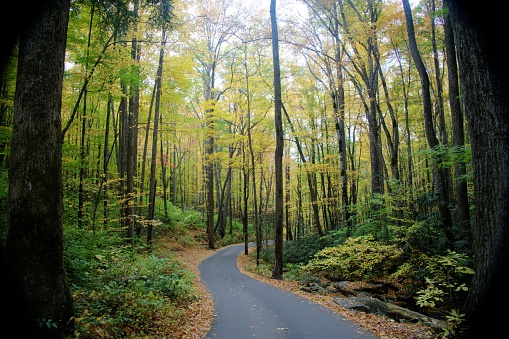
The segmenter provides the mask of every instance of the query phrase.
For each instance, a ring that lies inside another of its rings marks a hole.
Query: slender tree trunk
[[[160,129],[160,156],[161,176],[161,180],[163,187],[163,197],[164,215],[166,219],[168,216],[168,188],[169,178],[167,178],[167,166],[166,162],[168,161],[169,153],[169,149],[168,140],[167,140],[166,157],[163,151],[163,134]],[[176,173],[176,168],[174,168],[173,173]],[[162,124],[162,116],[160,119]],[[171,204],[176,205],[174,202]]]
[[[5,297],[2,303],[3,321],[15,331],[17,337],[34,338],[57,338],[72,334],[74,326],[74,315],[73,304],[66,278],[64,265],[63,224],[62,145],[61,113],[62,89],[69,9],[69,0],[55,0],[42,3],[38,12],[21,33],[19,47],[17,82],[14,103],[14,115],[9,174],[6,254],[7,270],[3,271],[2,283],[7,282],[8,289],[4,290]],[[40,320],[47,320],[56,326],[39,326]],[[4,250],[0,248],[1,256]]]
[[[323,229],[321,225],[319,216],[318,199],[317,186],[316,182],[316,178],[313,178],[313,174],[309,170],[306,165],[307,162],[305,157],[298,137],[294,137],[301,161],[305,167],[309,190],[313,215],[314,224],[318,234],[323,236]],[[291,129],[293,134],[296,135],[295,130],[288,114],[283,104],[282,109],[286,117]]]
[[[291,179],[290,172],[290,166],[286,164],[285,169],[285,178],[286,182],[285,191],[285,214],[286,236],[286,240],[289,241],[295,240],[294,239],[291,226],[290,217],[290,205],[291,201],[290,180]]]
[[[87,111],[87,88],[85,87],[83,91],[83,102],[81,134],[80,155],[80,167],[79,178],[78,201],[78,213],[77,217],[78,221],[78,227],[82,228],[84,209],[84,191],[85,169],[85,159],[86,155],[85,144],[86,131]],[[88,70],[88,60],[91,41],[92,30],[95,5],[95,3],[92,5],[89,23],[89,26],[87,42],[87,59],[86,70]]]
[[[464,148],[465,141],[464,138],[464,125],[463,112],[461,108],[456,50],[454,40],[454,34],[451,27],[450,16],[446,7],[444,18],[444,32],[446,48],[446,57],[449,83],[449,102],[451,111],[452,123],[452,140],[454,148]],[[466,166],[464,161],[458,161],[454,167],[457,209],[456,220],[460,233],[458,239],[470,242],[471,233],[469,204],[468,197],[467,183],[464,177],[466,173]]]
[[[207,224],[208,245],[211,250],[215,248],[214,219],[214,212],[215,208],[214,203],[214,163],[213,159],[214,149],[214,144],[213,125],[209,118],[207,118],[206,129],[206,154],[205,163],[206,185],[206,202]],[[213,109],[207,109],[206,117],[210,117],[213,113]]]
[[[143,215],[143,208],[145,189],[145,181],[146,167],[148,147],[149,135],[151,125],[153,105],[156,93],[157,87],[157,80],[154,84],[151,99],[150,105],[148,113],[147,123],[145,129],[145,136],[144,140],[143,151],[141,161],[142,161],[141,168],[141,173],[139,193],[140,199],[140,203],[139,208],[138,215]]]
[[[82,227],[84,210],[84,191],[85,169],[85,163],[86,151],[85,147],[86,127],[86,123],[87,115],[86,117],[87,105],[87,91],[85,89],[83,99],[83,109],[81,130],[80,147],[80,167],[79,176],[78,199],[78,213],[77,217],[78,221],[78,227],[80,228]]]
[[[154,113],[154,123],[152,141],[151,159],[150,178],[150,188],[148,212],[147,218],[148,222],[147,235],[147,245],[152,243],[153,221],[155,212],[156,186],[157,149],[158,143],[157,144],[159,130],[160,110],[160,103],[162,90],[161,90],[163,70],[164,54],[164,48],[166,40],[165,32],[163,29],[163,35],[160,50],[159,61],[156,82],[156,91]]]
[[[119,195],[118,200],[122,202],[121,204],[120,213],[121,227],[128,227],[128,222],[126,216],[126,179],[127,157],[127,148],[128,124],[127,101],[127,86],[123,83],[121,83],[122,96],[120,100],[118,121],[120,132],[119,145],[117,155],[117,164],[119,176],[119,184],[118,182]]]
[[[103,210],[104,226],[106,227],[108,223],[108,217],[109,201],[108,192],[109,186],[108,182],[109,178],[109,168],[108,170],[109,161],[112,152],[109,151],[110,125],[112,110],[113,103],[111,93],[108,98],[106,117],[104,139],[104,143],[103,166],[103,179],[104,183],[103,194]]]
[[[249,167],[246,159],[245,158],[246,151],[244,148],[243,153],[244,160],[243,163],[243,175],[244,181],[243,179],[242,202],[243,203],[242,214],[243,232],[244,238],[244,254],[247,255],[249,254],[248,247],[248,211],[249,189]],[[259,259],[257,259],[257,265],[259,265]],[[257,219],[257,215],[255,212],[255,216]],[[258,238],[257,240],[257,246],[258,244]]]
[[[257,250],[256,261],[259,266],[261,243],[261,235],[259,226],[260,222],[257,211],[258,209],[258,205],[256,183],[256,165],[255,156],[253,148],[251,112],[251,97],[249,81],[249,73],[247,63],[247,54],[244,52],[244,69],[246,80],[247,113],[247,125],[248,144],[251,164],[253,199],[253,209],[254,213],[253,220],[255,231]],[[247,204],[248,195],[247,191],[249,186],[249,170],[244,170],[248,173],[244,175],[244,182],[245,186],[244,199],[245,226],[244,231],[245,253],[247,256],[248,252],[247,241],[248,243],[247,215],[248,217]],[[250,167],[245,163],[246,167]]]
[[[421,80],[424,118],[425,131],[429,146],[433,151],[439,144],[433,125],[432,108],[429,78],[424,64],[421,58],[416,42],[413,22],[411,10],[408,0],[402,0],[404,9],[409,40],[410,50]],[[444,235],[449,244],[452,244],[454,239],[452,231],[452,219],[449,207],[449,198],[446,172],[438,166],[439,159],[433,159],[433,170],[436,183],[436,189],[439,199],[439,208],[442,219],[442,224]]]
[[[135,228],[136,223],[135,210],[136,197],[135,194],[135,178],[137,170],[137,146],[138,124],[139,98],[139,85],[137,82],[131,89],[132,94],[129,99],[128,114],[127,148],[126,185],[126,220],[128,227],[128,238],[132,246],[134,246]],[[137,38],[133,38],[131,48],[131,56],[134,63],[138,65],[139,59],[139,48]],[[133,10],[136,20],[138,20],[138,10],[139,0],[134,0],[134,9]],[[137,23],[135,23],[134,32],[137,33]]]
[[[275,195],[275,215],[274,219],[275,225],[275,262],[272,277],[275,279],[283,279],[283,188],[283,183],[282,162],[284,145],[281,107],[282,109],[281,94],[281,83],[280,74],[279,53],[278,32],[276,10],[276,0],[271,0],[270,6],[270,10],[272,37],[273,63],[274,71],[274,95],[276,140],[275,161],[275,178],[276,182]]]

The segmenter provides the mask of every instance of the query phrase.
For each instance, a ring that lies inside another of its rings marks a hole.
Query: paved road
[[[253,337],[266,339],[277,338],[289,338],[293,339],[308,338],[317,338],[321,339],[330,338],[345,339],[349,338],[364,339],[377,337],[361,329],[354,323],[344,319],[328,309],[299,296],[251,278],[241,273],[236,267],[236,260],[239,254],[244,252],[244,244],[224,248],[203,261],[199,266],[202,281],[214,298],[215,317],[212,323],[207,338],[242,339]]]

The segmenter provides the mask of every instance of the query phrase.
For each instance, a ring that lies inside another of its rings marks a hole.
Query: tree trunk
[[[84,210],[84,195],[85,165],[86,150],[85,147],[86,127],[86,123],[87,99],[87,91],[85,88],[83,99],[83,107],[82,122],[80,144],[80,164],[79,177],[78,200],[78,212],[77,216],[78,226],[80,229],[82,226]]]
[[[128,223],[126,219],[126,178],[127,156],[127,148],[128,125],[127,102],[127,86],[123,82],[119,85],[121,86],[122,96],[120,100],[118,113],[119,117],[118,118],[120,127],[119,136],[120,134],[119,145],[117,149],[117,165],[119,176],[119,180],[118,184],[119,194],[118,200],[121,201],[120,218],[121,227],[127,227]]]
[[[509,301],[505,270],[509,265],[509,169],[509,71],[504,44],[499,34],[506,30],[506,11],[495,11],[489,6],[478,6],[478,2],[468,1],[448,0],[457,51],[461,89],[471,139],[475,200],[475,229],[474,238],[475,262],[474,267],[475,273],[468,301],[467,320],[468,329],[466,337],[475,338],[486,336],[494,336],[506,327],[507,314],[493,305],[506,305]]]
[[[136,222],[135,211],[136,196],[135,195],[135,180],[137,169],[137,147],[138,123],[139,101],[139,84],[137,83],[131,86],[131,96],[129,99],[128,116],[127,147],[126,187],[126,220],[128,227],[128,238],[132,246],[134,246],[135,226]],[[139,64],[139,58],[138,43],[136,38],[132,38],[131,55],[132,59],[135,64]],[[135,0],[133,6],[134,6],[133,13],[134,11],[135,20],[138,20],[138,8],[139,0]],[[137,23],[135,22],[134,32],[137,33]]]
[[[158,138],[159,128],[160,102],[162,90],[161,91],[163,69],[164,53],[164,47],[166,38],[164,29],[161,43],[158,68],[157,72],[156,85],[154,116],[154,121],[152,141],[151,158],[150,177],[149,182],[150,182],[148,214],[147,218],[148,222],[147,237],[147,244],[150,245],[152,240],[153,222],[155,211],[156,187],[157,146],[158,146],[157,142]]]
[[[285,167],[285,178],[286,182],[285,191],[285,217],[286,241],[290,241],[294,240],[290,221],[290,204],[291,200],[290,183],[290,166],[288,165],[286,166]]]
[[[316,177],[311,173],[306,165],[306,157],[305,157],[298,137],[296,135],[294,138],[299,154],[301,160],[304,165],[306,173],[310,195],[311,204],[313,212],[313,219],[316,230],[319,235],[324,235],[323,229],[321,225],[319,216],[318,199],[317,186],[316,181]],[[286,117],[292,132],[295,136],[295,130],[288,114],[284,106],[285,105],[281,105],[283,111]]]
[[[435,71],[436,91],[436,106],[437,114],[439,121],[439,127],[440,143],[444,145],[448,145],[448,140],[445,117],[444,109],[443,96],[443,86],[441,77],[442,73],[440,69],[440,65],[439,54],[436,39],[436,24],[435,24],[437,13],[436,11],[435,0],[430,0],[427,6],[431,6],[432,7],[427,9],[430,19],[430,23],[431,31],[430,29],[433,54],[433,58]]]
[[[104,143],[103,166],[103,180],[104,184],[103,193],[103,211],[104,225],[106,228],[108,221],[108,208],[109,200],[108,196],[109,186],[108,182],[109,178],[109,172],[108,167],[109,161],[111,157],[112,151],[109,151],[110,125],[111,116],[113,109],[113,103],[111,94],[109,94],[108,99],[106,117],[104,137]]]
[[[86,116],[87,112],[87,87],[84,87],[83,94],[83,109],[82,122],[81,133],[80,156],[79,186],[78,193],[78,213],[77,217],[78,221],[78,227],[81,228],[82,226],[84,210],[84,196],[85,164],[86,151],[85,148],[86,124],[88,117]],[[92,5],[89,24],[89,28],[87,42],[87,60],[88,60],[90,48],[90,44],[92,32],[93,19],[95,6]],[[88,61],[85,68],[88,69]]]
[[[19,337],[57,337],[71,334],[74,326],[72,301],[64,270],[63,249],[63,208],[61,112],[62,88],[69,8],[69,0],[45,1],[42,9],[20,35],[17,82],[14,105],[14,116],[9,175],[8,206],[7,260],[9,272],[4,272],[3,279],[9,279],[9,289],[3,292],[9,297],[20,297],[12,304],[4,300],[2,304],[4,319]],[[47,321],[57,326],[39,326],[39,321]],[[19,328],[12,324],[23,322]]]
[[[145,177],[146,169],[147,155],[149,136],[150,129],[151,125],[153,104],[154,103],[155,95],[157,88],[157,81],[155,81],[151,97],[151,100],[148,113],[147,122],[145,129],[145,135],[144,139],[143,150],[141,160],[142,161],[141,168],[141,177],[139,181],[140,182],[139,191],[140,202],[139,206],[138,215],[144,215],[143,211],[145,188]],[[157,79],[157,73],[156,76]]]
[[[159,151],[160,156],[161,174],[161,180],[163,187],[163,192],[162,196],[164,209],[164,217],[168,219],[168,189],[170,177],[167,177],[167,163],[169,156],[169,144],[167,139],[166,142],[166,157],[163,151],[163,134],[161,129],[160,131],[160,153]],[[176,177],[175,173],[178,168],[174,168],[172,177]],[[172,202],[173,205],[176,206],[176,202]],[[161,123],[162,125],[162,117],[160,117]]]
[[[460,97],[458,73],[456,52],[453,33],[450,21],[450,17],[446,9],[444,17],[444,31],[447,61],[449,93],[449,99],[452,121],[452,140],[454,148],[463,148],[465,143],[464,138],[464,123],[463,114],[460,101]],[[459,230],[458,240],[468,241],[467,247],[470,245],[471,230],[470,225],[470,216],[468,196],[467,183],[463,177],[466,173],[466,166],[464,161],[460,161],[455,164],[454,170],[456,194],[457,213],[456,220]]]
[[[275,262],[272,275],[273,279],[283,279],[283,200],[283,177],[282,162],[284,145],[282,120],[281,83],[280,75],[279,52],[278,33],[276,11],[276,0],[271,0],[270,7],[271,26],[272,36],[273,65],[274,69],[274,98],[276,139],[275,162],[275,221]]]
[[[405,13],[406,23],[409,40],[409,46],[414,62],[419,74],[421,82],[425,131],[430,149],[433,150],[440,144],[436,136],[433,124],[432,109],[429,78],[424,64],[421,58],[416,42],[413,22],[411,10],[408,0],[402,0]],[[441,219],[444,235],[450,246],[454,240],[452,230],[452,219],[449,207],[449,197],[447,179],[447,174],[445,170],[439,168],[440,159],[433,158],[433,171],[436,183],[436,190],[438,194],[439,202],[438,202],[441,215]]]

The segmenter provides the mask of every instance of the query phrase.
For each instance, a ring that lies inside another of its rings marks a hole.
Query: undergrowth
[[[170,338],[186,320],[185,307],[197,298],[194,273],[187,269],[181,261],[173,255],[175,250],[197,246],[207,246],[206,226],[201,213],[193,210],[182,210],[170,204],[167,217],[159,217],[154,224],[153,248],[147,246],[144,240],[146,236],[146,226],[141,229],[140,236],[136,238],[134,248],[125,238],[126,230],[113,226],[113,222],[106,228],[96,227],[92,229],[69,226],[64,227],[65,263],[67,277],[74,303],[76,328],[73,338],[105,338],[110,337],[121,338]],[[216,240],[216,248],[243,241],[242,227],[240,223],[234,221],[224,237]],[[165,244],[169,238],[178,248],[170,248]]]

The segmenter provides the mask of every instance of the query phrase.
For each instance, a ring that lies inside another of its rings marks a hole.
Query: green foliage
[[[470,164],[472,157],[470,145],[460,146],[452,146],[441,144],[430,150],[423,151],[429,154],[437,163],[440,168],[453,168],[455,164],[461,163]],[[472,174],[471,172],[462,180],[472,180]]]
[[[465,254],[461,254],[448,250],[446,255],[430,257],[425,260],[425,265],[427,274],[425,279],[426,281],[426,288],[417,292],[416,301],[420,307],[433,307],[447,305],[451,305],[457,308],[459,302],[464,299],[468,290],[468,285],[474,272],[471,268],[468,267],[469,259]]]
[[[12,135],[12,127],[8,126],[0,126],[0,146],[1,144],[0,150],[0,154],[4,156],[4,157],[8,157],[10,154],[10,146]]]
[[[408,226],[402,227],[398,230],[398,237],[404,245],[403,245],[406,252],[410,252],[427,253],[431,255],[434,255],[438,253],[442,253],[446,248],[446,244],[440,224],[440,216],[437,210],[428,214],[427,214],[424,220],[415,222]]]
[[[444,338],[453,337],[461,337],[461,325],[465,320],[465,314],[464,314],[459,311],[455,309],[452,309],[446,317],[447,325],[442,329],[443,331],[443,336]]]
[[[457,253],[449,250],[446,255],[430,257],[425,260],[427,276],[425,277],[426,284],[424,289],[418,291],[415,298],[417,305],[423,308],[436,308],[438,307],[451,309],[446,317],[447,325],[442,329],[445,337],[457,335],[461,330],[461,326],[464,321],[465,315],[457,310],[462,308],[468,292],[468,286],[474,273],[472,269],[468,267],[470,259],[464,254]]]
[[[103,330],[125,336],[125,331],[130,328],[137,333],[150,333],[153,322],[160,314],[171,313],[178,301],[189,300],[194,297],[193,283],[194,275],[182,266],[179,261],[169,258],[159,258],[152,255],[136,253],[132,247],[123,245],[126,241],[114,231],[99,231],[95,234],[83,229],[68,228],[65,232],[65,263],[67,276],[74,302],[78,331],[87,332],[94,326],[100,326]]]
[[[336,244],[336,240],[334,236],[336,233],[335,231],[334,235],[330,234],[326,236],[320,236],[315,234],[306,236],[302,238],[292,241],[288,241],[284,243],[283,252],[283,263],[292,263],[294,264],[299,263],[307,264],[312,257],[319,251],[327,247],[333,246]]]
[[[262,249],[260,251],[260,259],[263,261],[272,265],[274,262],[275,258],[274,247],[272,246],[268,246],[266,247],[262,247]]]
[[[168,210],[169,218],[162,218],[163,222],[171,225],[171,227],[180,227],[186,229],[206,228],[206,226],[202,214],[196,210],[186,209],[183,210],[175,206],[168,202]],[[158,199],[159,203],[163,203],[161,199]]]
[[[287,263],[289,264],[285,264],[286,271],[284,274],[285,280],[290,281],[297,281],[302,284],[306,285],[310,282],[314,281],[316,276],[309,271],[303,269],[303,265],[299,264],[295,264]]]
[[[375,241],[373,236],[369,235],[368,236],[353,238],[348,238],[343,245],[325,248],[317,253],[304,268],[310,272],[323,274],[328,278],[334,280],[359,280],[370,279],[386,275],[394,270],[403,251],[394,245],[386,245]]]
[[[0,169],[0,215],[4,217],[0,217],[0,248],[3,249],[6,241],[7,231],[7,224],[6,211],[8,191],[8,173],[7,169],[2,166]]]
[[[41,328],[48,328],[46,329],[58,328],[58,322],[57,324],[54,320],[45,318],[40,318],[42,319],[37,319],[38,326]]]
[[[239,232],[233,232],[231,235],[228,231],[223,238],[218,238],[218,242],[220,246],[226,246],[234,244],[243,243],[244,241],[244,237],[243,233]]]
[[[368,235],[373,235],[377,239],[388,240],[387,229],[388,222],[388,217],[391,213],[390,206],[387,202],[387,196],[382,194],[375,194],[362,204],[352,205],[351,208],[353,208],[355,212],[352,218],[351,223],[353,226],[351,230],[351,236],[356,237]]]

